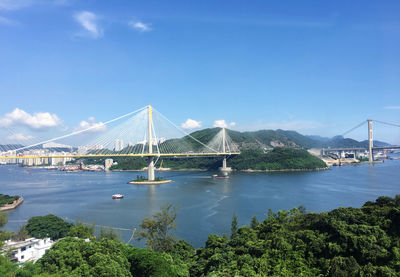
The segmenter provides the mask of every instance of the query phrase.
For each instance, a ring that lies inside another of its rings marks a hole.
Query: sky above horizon
[[[169,119],[189,132],[203,128],[223,126],[240,131],[267,129],[295,130],[303,134],[330,137],[341,134],[369,118],[400,125],[400,1],[188,1],[149,1],[0,0],[0,91],[2,98],[0,110],[0,136],[11,138],[17,143],[40,138],[49,138],[98,124],[138,109],[150,104]],[[374,138],[394,144],[400,144],[400,128],[374,123]],[[368,139],[365,125],[346,136],[359,140]]]

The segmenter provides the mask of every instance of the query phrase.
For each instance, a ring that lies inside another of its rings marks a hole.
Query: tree
[[[130,272],[130,264],[126,256],[129,246],[123,243],[106,239],[99,241],[94,241],[86,242],[82,239],[68,237],[54,244],[37,263],[41,268],[41,273],[50,274],[58,276],[132,276]]]
[[[5,213],[0,213],[0,228],[4,226],[7,222],[8,221],[7,214]]]
[[[237,234],[238,228],[238,218],[236,214],[234,214],[232,218],[231,229],[231,237],[233,237]]]
[[[86,238],[92,238],[94,235],[94,230],[95,226],[94,224],[89,227],[84,225],[83,224],[78,222],[76,225],[71,227],[68,233],[68,236],[81,238],[85,239]]]
[[[251,220],[251,222],[250,226],[252,229],[256,229],[256,227],[257,227],[259,223],[256,216],[254,215]]]
[[[22,225],[19,229],[17,233],[12,236],[12,240],[17,241],[22,241],[28,238],[29,238],[29,234],[27,228],[26,230],[26,225]]]
[[[177,215],[176,210],[177,208],[170,204],[166,205],[161,207],[161,212],[158,212],[153,215],[152,214],[152,218],[145,218],[139,226],[143,230],[135,232],[135,239],[137,240],[146,239],[146,243],[149,249],[156,251],[163,252],[167,252],[172,250],[175,243],[175,237],[169,232],[176,229],[176,225],[175,220]]]
[[[30,235],[37,238],[42,238],[49,237],[53,240],[61,238],[66,236],[70,229],[73,224],[69,223],[58,217],[50,214],[51,215],[33,217],[29,219],[26,228],[29,234]]]
[[[121,237],[119,233],[114,230],[110,227],[109,226],[108,230],[107,230],[102,227],[100,229],[100,234],[99,238],[100,240],[105,238],[107,239],[119,241],[121,240],[120,236]]]
[[[130,271],[133,276],[152,277],[162,277],[177,276],[172,267],[163,256],[162,253],[155,252],[147,249],[130,248],[128,258],[129,263],[131,264]]]

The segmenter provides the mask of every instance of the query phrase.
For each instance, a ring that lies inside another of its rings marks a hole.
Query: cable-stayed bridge
[[[8,144],[9,149],[0,149],[0,161],[6,159],[25,160],[29,159],[38,160],[60,160],[64,162],[68,159],[101,157],[105,158],[120,157],[145,157],[148,162],[148,180],[154,180],[154,165],[160,157],[168,157],[172,158],[183,157],[214,157],[218,156],[222,158],[222,171],[228,171],[226,163],[227,157],[240,154],[238,144],[234,142],[223,127],[214,137],[209,137],[209,134],[201,135],[190,135],[159,112],[150,105],[105,122],[87,124],[65,135],[45,140],[26,138],[26,146]],[[369,119],[361,123],[342,134],[342,137],[368,123],[368,137],[369,147],[357,149],[353,148],[329,149],[322,149],[321,153],[335,151],[360,151],[367,150],[369,154],[369,162],[373,163],[373,151],[388,149],[398,149],[400,146],[374,147],[373,140],[372,121],[392,127],[400,127],[400,125]],[[18,134],[15,130],[8,128],[9,133],[16,138]],[[65,151],[49,151],[53,149],[61,149]],[[78,145],[76,148],[68,145]],[[2,142],[0,137],[0,147]]]
[[[148,161],[148,180],[154,180],[154,165],[160,157],[212,157],[219,156],[223,157],[222,170],[227,170],[226,157],[240,154],[239,149],[223,128],[212,138],[197,138],[187,133],[173,123],[150,105],[103,123],[97,123],[90,126],[56,138],[37,142],[33,142],[26,146],[16,147],[4,152],[0,159],[46,159],[85,158],[102,157],[106,158],[117,157],[145,157]],[[42,148],[67,148],[71,140],[80,145],[75,149],[71,149],[61,154],[50,154]]]

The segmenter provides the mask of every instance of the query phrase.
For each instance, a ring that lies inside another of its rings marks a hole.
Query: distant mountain
[[[329,138],[318,136],[305,136],[295,131],[281,130],[282,129],[274,130],[265,130],[242,132],[235,131],[227,129],[227,133],[236,144],[238,145],[239,149],[267,149],[279,146],[304,148],[308,149],[313,148],[329,148],[356,147],[361,147],[368,148],[368,140],[359,142],[359,141],[349,138],[345,138],[342,136],[337,136]],[[206,144],[220,131],[220,128],[210,128],[201,130],[191,133],[192,136]],[[379,141],[374,141],[374,146],[388,146],[388,143]],[[186,138],[182,138],[188,142],[190,139]]]
[[[331,138],[319,136],[317,135],[307,135],[305,136],[315,141],[326,142],[330,140],[331,140]]]
[[[385,142],[374,140],[373,143],[374,146],[377,147],[381,147],[390,146],[390,144]],[[368,147],[368,140],[363,140],[365,141],[363,141],[359,142],[367,147]]]

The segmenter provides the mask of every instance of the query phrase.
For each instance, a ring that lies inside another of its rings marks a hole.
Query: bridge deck
[[[324,148],[320,149],[326,152],[335,151],[359,151],[368,150],[368,148],[358,147],[353,148],[349,147],[344,147],[346,148]],[[377,150],[392,149],[400,149],[400,146],[384,146],[382,147],[373,147],[373,150]]]
[[[51,156],[47,155],[29,156],[0,156],[0,159],[18,159],[51,158],[74,158],[97,157],[180,157],[184,156],[185,157],[206,156],[210,157],[217,156],[221,156],[240,155],[239,151],[234,153],[184,153],[172,154],[174,153],[160,154],[155,153],[149,154],[112,154],[98,154],[76,155],[73,154],[69,155],[55,155]]]

